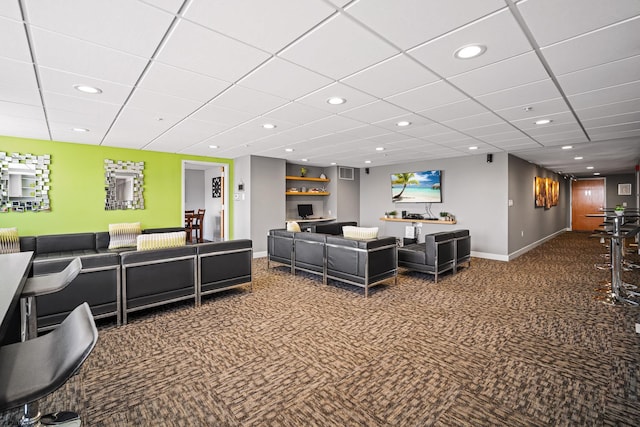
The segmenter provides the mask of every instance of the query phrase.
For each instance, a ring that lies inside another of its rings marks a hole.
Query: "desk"
[[[12,314],[17,306],[27,277],[30,270],[31,262],[34,253],[32,251],[9,254],[0,254],[0,271],[2,276],[0,290],[0,342],[5,334],[7,325]]]

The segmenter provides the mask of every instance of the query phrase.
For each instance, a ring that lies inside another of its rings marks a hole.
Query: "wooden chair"
[[[203,233],[203,225],[204,219],[205,209],[198,209],[197,213],[195,215],[194,227],[196,232],[196,241],[201,243],[204,242]]]
[[[186,238],[188,243],[192,243],[193,236],[193,232],[196,231],[196,239],[197,237],[197,229],[195,224],[196,220],[196,215],[194,210],[185,210],[184,226],[186,233]]]

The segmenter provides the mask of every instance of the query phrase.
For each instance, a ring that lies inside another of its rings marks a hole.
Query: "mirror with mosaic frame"
[[[49,191],[50,187],[50,173],[49,166],[51,161],[50,154],[41,155],[0,152],[0,212],[27,212],[50,211]]]

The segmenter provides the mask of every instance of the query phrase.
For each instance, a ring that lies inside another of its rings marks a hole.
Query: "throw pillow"
[[[0,228],[0,254],[16,253],[20,252],[20,244],[18,232],[16,226],[11,228]]]
[[[287,231],[294,232],[301,232],[301,229],[298,223],[294,221],[289,221],[291,222],[287,222]]]
[[[184,246],[186,245],[186,232],[182,231],[177,232],[155,233],[137,235],[137,250],[141,251],[145,250],[149,250],[169,248]]]
[[[136,247],[137,243],[136,240],[137,236],[141,234],[141,227],[139,222],[135,223],[125,223],[109,224],[109,234],[110,236],[109,249],[115,249],[132,247]]]
[[[365,240],[373,239],[377,238],[378,232],[378,227],[367,227],[347,226],[343,226],[343,237]]]

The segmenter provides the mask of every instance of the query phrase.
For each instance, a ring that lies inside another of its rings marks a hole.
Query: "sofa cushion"
[[[109,245],[109,249],[114,249],[130,247],[136,247],[137,243],[137,236],[141,234],[141,227],[139,222],[134,223],[123,223],[109,224],[109,234],[110,238]]]
[[[149,250],[160,249],[184,246],[186,245],[186,231],[179,231],[175,232],[169,232],[146,234],[137,235],[137,250]]]
[[[301,232],[301,229],[298,223],[294,221],[291,221],[287,222],[287,228],[286,226],[287,231],[296,232]]]
[[[77,256],[95,253],[95,233],[74,233],[72,234],[44,235],[36,237],[36,247],[37,255],[41,257],[46,254],[53,254],[50,256]]]
[[[0,228],[0,254],[16,253],[20,251],[20,240],[16,226],[11,228]]]
[[[378,232],[378,227],[366,227],[346,226],[342,227],[344,237],[356,239],[366,240],[373,239],[377,238]]]

